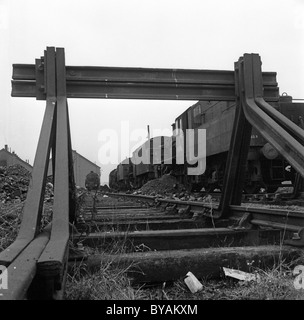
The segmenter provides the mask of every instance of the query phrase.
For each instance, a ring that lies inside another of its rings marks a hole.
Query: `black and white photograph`
[[[304,0],[31,0],[0,0],[0,246],[0,300],[98,300],[100,317],[131,318],[203,316],[207,301],[304,300]]]

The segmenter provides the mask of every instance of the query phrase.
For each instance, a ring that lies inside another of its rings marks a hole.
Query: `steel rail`
[[[233,71],[219,70],[198,70],[176,69],[131,68],[109,67],[73,67],[66,66],[66,74],[67,98],[94,98],[117,99],[151,99],[174,100],[204,100],[235,101],[235,80]],[[38,67],[34,65],[14,64],[13,67],[12,96],[17,97],[35,97],[38,99],[44,99],[45,86],[37,70],[44,70],[44,64],[39,60],[41,63]],[[275,72],[263,72],[263,83],[265,91],[265,98],[269,101],[278,101],[279,95]]]
[[[231,205],[229,206],[231,213],[230,218],[234,219],[241,217],[245,213],[249,213],[252,215],[252,219],[274,222],[275,223],[280,223],[284,225],[291,226],[304,227],[304,212],[295,210],[276,209],[272,209],[263,207],[253,207],[246,205],[241,206],[237,205]],[[213,204],[194,201],[186,201],[160,198],[155,196],[139,195],[126,194],[118,193],[106,193],[110,196],[132,198],[137,200],[158,203],[176,205],[176,208],[182,208],[190,206],[190,211],[194,211],[206,209],[213,209],[214,211],[218,210],[218,205]],[[208,211],[202,215],[210,218],[211,217]],[[215,216],[211,216],[215,219],[218,218]]]
[[[159,203],[177,205],[181,207],[190,206],[192,210],[195,209],[209,208],[214,207],[212,208],[217,208],[217,206],[216,205],[208,204],[200,202],[194,201],[186,201],[171,199],[166,199],[155,196],[141,195],[128,194],[118,193],[106,193],[107,195],[112,196],[120,196],[129,198],[133,198],[137,200],[147,201],[151,203]]]
[[[244,70],[244,102],[243,109],[247,119],[253,127],[255,127],[266,140],[271,143],[278,152],[304,177],[304,146],[291,135],[256,104],[255,98],[257,97],[260,105],[262,100],[262,91],[263,89],[259,78],[259,74],[253,74],[254,67],[259,61],[257,54],[253,56],[244,55],[244,62],[243,66]],[[303,134],[297,126],[297,130],[293,131],[294,135],[299,137],[304,140]],[[291,130],[295,129],[286,120],[286,125]],[[263,102],[264,107],[267,106],[266,102]]]
[[[235,87],[232,85],[216,85],[194,84],[183,84],[169,83],[161,84],[128,82],[130,83],[116,82],[112,83],[108,82],[67,81],[67,98],[84,98],[88,99],[92,98],[109,99],[145,99],[168,100],[184,100],[219,101],[235,101]],[[16,80],[12,80],[12,90],[11,95],[14,97],[37,97],[37,99],[44,99],[43,86],[39,87],[35,81]],[[270,102],[277,102],[279,99],[279,91],[278,87],[272,86],[268,86],[264,88],[265,99]]]
[[[51,224],[49,224],[22,252],[6,269],[7,275],[8,285],[8,289],[0,289],[0,300],[19,300],[28,299],[28,291],[30,287],[35,279],[37,272],[37,262],[41,254],[45,248],[49,240],[50,236]]]
[[[232,215],[247,213],[251,213],[251,220],[261,220],[273,223],[280,223],[286,226],[291,226],[304,227],[304,212],[293,210],[295,211],[289,210],[279,209],[259,208],[255,207],[241,206],[230,205],[229,207],[231,211]]]
[[[167,83],[176,84],[195,84],[218,85],[235,85],[234,71],[220,70],[174,69],[148,68],[105,67],[83,66],[66,66],[66,80],[69,81],[108,82],[119,82],[148,83],[163,84]],[[36,80],[35,65],[31,64],[13,64],[13,80]],[[276,76],[276,72],[263,72],[263,86],[277,86]]]
[[[301,143],[304,144],[304,130],[277,110],[268,104],[267,104],[263,98],[264,97],[256,97],[255,100],[256,104],[266,113],[286,130],[295,138]]]
[[[249,222],[253,225],[255,225],[263,227],[269,227],[282,230],[289,231],[297,233],[301,231],[302,229],[302,227],[298,226],[274,222],[272,220],[271,222],[262,220],[254,219],[253,219]]]

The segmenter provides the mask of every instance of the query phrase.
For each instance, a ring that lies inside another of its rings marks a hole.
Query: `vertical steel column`
[[[54,138],[53,125],[56,100],[55,83],[55,48],[49,48],[49,53],[45,62],[46,88],[47,92],[46,107],[42,126],[38,142],[31,179],[28,190],[27,198],[24,206],[23,217],[17,238],[14,243],[3,251],[0,255],[0,264],[7,265],[11,263],[29,243],[33,240],[40,230],[41,218],[45,189],[46,179],[48,168],[50,153],[50,149]]]
[[[235,65],[236,98],[236,110],[228,156],[226,164],[222,194],[218,211],[217,217],[223,217],[229,215],[229,205],[240,205],[241,202],[243,186],[245,178],[245,173],[250,142],[252,127],[246,118],[243,110],[244,96],[243,65],[243,60],[241,57]]]
[[[70,149],[71,145],[69,141],[69,135],[68,114],[66,92],[66,75],[64,53],[64,48],[56,48],[56,78],[57,100],[56,121],[57,125],[56,130],[56,154],[55,175],[54,194],[53,215],[51,237],[49,242],[38,261],[38,274],[49,280],[49,288],[50,294],[61,290],[68,257],[69,226],[70,200],[70,183],[71,179],[69,158],[71,153]]]
[[[69,176],[69,202],[70,206],[69,209],[69,222],[73,224],[76,220],[76,190],[75,186],[74,167],[73,159],[72,146],[71,138],[70,123],[69,118],[68,103],[67,105],[67,115],[68,135],[68,156]]]

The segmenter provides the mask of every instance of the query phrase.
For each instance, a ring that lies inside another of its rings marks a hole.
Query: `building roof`
[[[13,156],[18,159],[18,160],[26,165],[31,167],[32,169],[33,167],[33,166],[27,162],[21,159],[16,153],[12,152],[9,151],[4,148],[3,147],[0,151],[1,154],[2,152],[6,153],[10,156]],[[75,150],[72,150],[73,152],[86,161],[90,163],[94,166],[100,169],[100,166],[97,165],[91,161],[80,154]],[[51,162],[51,159],[50,160]]]
[[[31,167],[32,169],[33,167],[33,166],[27,162],[21,159],[17,154],[13,152],[13,153],[9,151],[4,148],[3,147],[0,151],[0,153],[2,152],[6,153],[11,156],[13,156],[18,159],[18,160],[26,165]]]
[[[73,153],[75,153],[81,157],[81,158],[95,166],[100,169],[100,166],[97,165],[91,161],[80,154],[75,150],[73,150],[72,149]]]

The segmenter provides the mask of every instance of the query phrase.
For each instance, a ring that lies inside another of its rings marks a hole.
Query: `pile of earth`
[[[104,184],[104,185],[99,187],[99,190],[102,192],[110,192],[111,191],[109,187],[107,186],[109,185]]]
[[[45,191],[44,202],[51,202],[53,201],[54,193],[54,187],[52,183],[51,182],[47,182],[45,187]]]
[[[165,195],[170,195],[185,191],[186,189],[184,185],[179,183],[175,177],[169,174],[165,174],[160,178],[148,181],[148,182],[139,189],[136,193],[139,193],[153,196],[158,195],[167,196]]]
[[[17,164],[12,166],[6,167],[0,167],[0,202],[4,203],[16,200],[16,199],[20,199],[21,201],[25,199],[27,194],[29,182],[30,181],[31,173],[26,169],[20,165]]]

